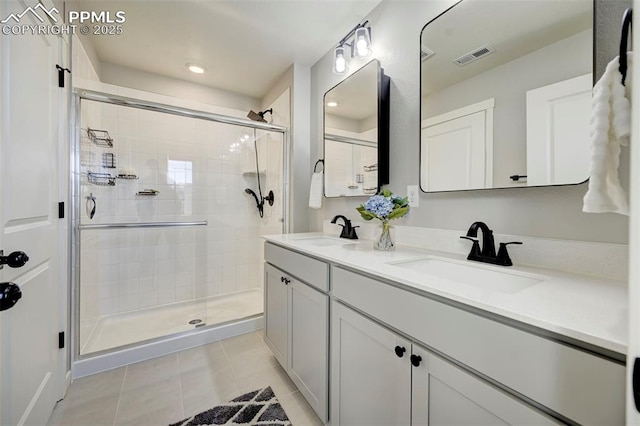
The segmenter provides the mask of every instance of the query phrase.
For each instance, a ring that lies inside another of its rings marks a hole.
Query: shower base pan
[[[106,316],[99,319],[86,342],[81,349],[81,359],[74,362],[71,375],[76,378],[188,348],[260,329],[263,323],[263,289],[253,289],[222,296],[215,296],[201,300],[184,302],[132,312]]]

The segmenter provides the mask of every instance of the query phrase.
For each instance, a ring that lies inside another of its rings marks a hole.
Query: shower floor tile
[[[116,314],[103,317],[98,320],[86,343],[81,349],[81,355],[97,352],[186,331],[196,328],[194,324],[189,324],[190,320],[199,319],[206,325],[219,324],[252,316],[263,313],[263,289],[253,289],[232,294],[211,297],[203,300],[183,302],[128,313]]]
[[[227,339],[75,380],[69,388],[66,397],[57,404],[47,426],[77,425],[82,426],[106,425],[121,426],[167,425],[229,400],[247,390],[271,385],[292,423],[297,426],[321,426],[321,422],[279,365],[262,340],[262,330]],[[247,374],[247,363],[255,367]],[[241,364],[235,361],[243,358]]]

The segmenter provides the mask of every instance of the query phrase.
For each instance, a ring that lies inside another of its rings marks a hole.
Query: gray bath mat
[[[270,386],[247,393],[236,398],[225,404],[217,406],[169,426],[198,426],[221,425],[264,426],[290,426],[292,425],[283,409],[272,390]]]

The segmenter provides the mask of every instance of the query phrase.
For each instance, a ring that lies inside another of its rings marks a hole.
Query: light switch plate
[[[409,206],[413,208],[415,208],[419,207],[419,189],[418,185],[408,185],[407,188],[407,195],[409,202]]]

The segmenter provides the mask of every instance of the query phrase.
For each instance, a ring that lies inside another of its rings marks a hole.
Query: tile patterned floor
[[[229,400],[243,393],[270,385],[287,413],[294,426],[323,425],[273,356],[262,340],[262,332],[258,331],[161,357],[79,379],[72,383],[64,400],[58,403],[49,421],[48,426],[82,426],[167,425]]]

